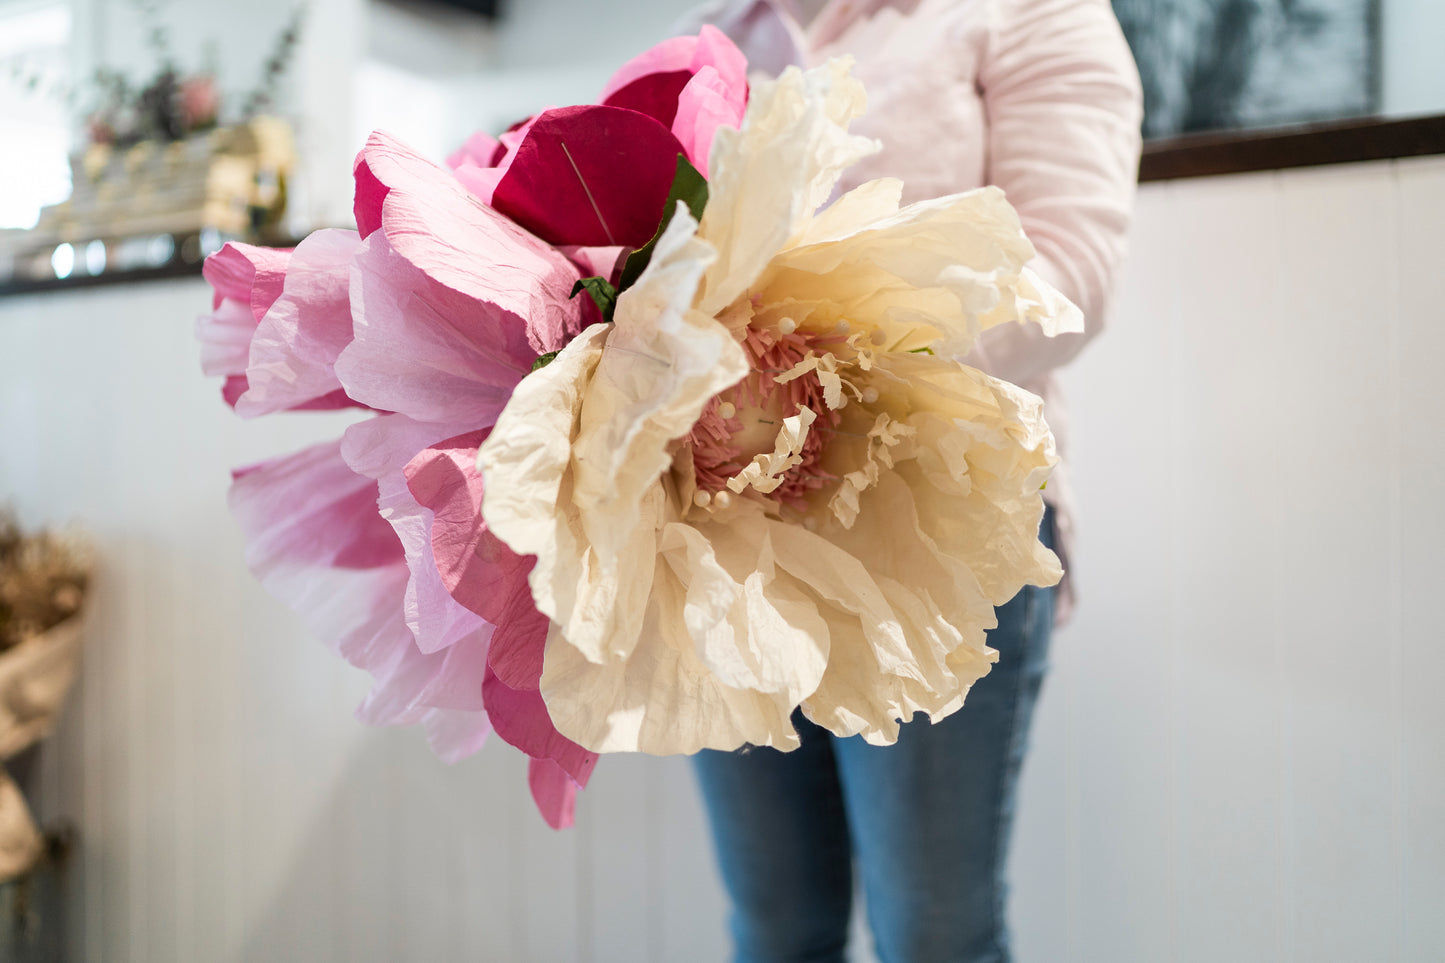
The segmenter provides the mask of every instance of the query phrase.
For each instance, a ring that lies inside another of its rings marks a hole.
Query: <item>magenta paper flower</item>
[[[606,84],[600,104],[548,109],[523,122],[494,141],[485,136],[475,137],[449,159],[457,177],[484,201],[551,244],[641,247],[655,233],[679,153],[705,174],[714,132],[721,127],[738,127],[747,103],[746,61],[733,43],[717,29],[706,26],[698,36],[673,37],[629,62]]]

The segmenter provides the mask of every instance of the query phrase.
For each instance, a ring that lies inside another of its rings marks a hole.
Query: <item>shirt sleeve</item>
[[[1125,250],[1139,159],[1142,96],[1137,68],[1108,0],[996,0],[1001,14],[987,42],[977,79],[987,118],[987,179],[1005,190],[1038,254],[1031,266],[1081,308],[1085,319],[1085,332],[1049,338],[1035,325],[1003,325],[985,332],[977,351],[981,365],[998,377],[1025,385],[1070,360],[1102,328]]]

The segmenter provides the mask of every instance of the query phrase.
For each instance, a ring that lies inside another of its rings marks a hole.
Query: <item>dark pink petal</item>
[[[506,741],[532,757],[554,760],[579,786],[584,786],[596,765],[598,756],[561,735],[553,725],[540,692],[535,690],[515,690],[507,686],[490,671],[483,684],[483,695],[488,715],[497,734]]]
[[[583,325],[582,305],[569,296],[579,274],[565,257],[474,197],[450,172],[422,158],[384,133],[376,132],[358,157],[358,221],[366,238],[371,222],[381,226],[391,249],[429,279],[487,307],[495,324],[505,315],[508,324],[521,327],[534,356],[561,348]],[[479,335],[495,349],[509,350],[514,337],[508,332],[502,344],[496,344],[496,332],[488,330]],[[470,327],[471,314],[444,319],[459,330]],[[353,313],[358,324],[362,319],[353,302]]]
[[[678,109],[678,98],[693,76],[690,70],[683,69],[672,71],[646,74],[604,98],[602,102],[605,106],[618,107],[636,111],[652,117],[665,126],[671,128]]]
[[[655,233],[682,147],[668,129],[651,117],[621,108],[601,106],[578,106],[546,111],[536,119],[492,196],[492,206],[544,240],[555,245],[623,245],[640,248]]]
[[[235,407],[244,418],[294,408],[341,390],[334,371],[335,360],[352,338],[350,299],[351,261],[361,241],[354,231],[324,230],[311,234],[296,247],[287,268],[283,292],[256,327],[246,371],[249,387]]]
[[[630,60],[615,72],[603,88],[599,103],[610,104],[619,93],[641,80],[654,76],[679,72],[694,73],[693,65],[698,45],[698,37],[689,35],[668,38]]]
[[[574,823],[576,795],[579,787],[553,760],[533,758],[529,760],[528,779],[534,801],[543,817],[552,828],[560,830],[571,827]]]
[[[389,186],[380,180],[367,162],[365,147],[358,154],[354,163],[353,174],[355,184],[353,210],[360,238],[365,239],[381,227],[384,201],[390,191]]]
[[[247,381],[244,375],[232,375],[227,377],[222,387],[222,395],[225,402],[233,409],[240,397],[244,394],[248,387]]]

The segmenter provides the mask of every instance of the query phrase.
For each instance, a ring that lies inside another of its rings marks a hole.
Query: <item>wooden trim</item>
[[[74,275],[64,279],[52,278],[41,280],[30,280],[14,279],[0,282],[0,298],[28,294],[61,290],[73,290],[93,287],[201,276],[202,266],[201,262],[191,263],[178,260],[162,267],[94,275]]]
[[[1146,143],[1140,165],[1139,182],[1368,161],[1445,153],[1445,115],[1400,120],[1376,118],[1356,119],[1291,128],[1198,134]]]

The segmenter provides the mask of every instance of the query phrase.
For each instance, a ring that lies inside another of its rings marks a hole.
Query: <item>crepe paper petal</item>
[[[716,130],[721,127],[735,128],[740,127],[746,104],[733,95],[733,91],[714,68],[706,67],[693,76],[678,96],[677,108],[670,128],[684,148],[689,159],[706,175],[709,169],[709,157]]]
[[[671,126],[676,110],[676,98],[690,78],[706,68],[714,71],[723,82],[731,98],[737,102],[739,116],[747,98],[747,61],[740,49],[721,30],[706,24],[698,35],[669,38],[634,58],[613,74],[603,89],[599,102],[605,105],[623,107],[648,113],[666,126]],[[669,90],[672,95],[670,104],[665,95]]]
[[[580,274],[565,257],[477,199],[448,172],[381,132],[375,132],[358,158],[358,222],[380,226],[390,248],[427,278],[477,303],[488,315],[488,325],[473,338],[493,341],[496,350],[512,354],[520,334],[532,348],[532,357],[559,348],[584,325],[582,306],[570,299],[570,290]],[[362,182],[368,179],[381,186],[363,191]],[[370,240],[372,232],[362,228],[362,237]],[[358,324],[363,313],[353,304]]]
[[[202,273],[213,288],[212,312],[197,318],[195,330],[201,349],[202,371],[209,376],[224,376],[223,397],[232,408],[247,386],[244,376],[249,359],[251,341],[260,320],[280,294],[291,252],[237,243],[229,243],[205,260]]]
[[[521,318],[493,304],[475,300],[425,273],[393,249],[380,231],[363,243],[355,259],[351,295],[354,339],[342,350],[333,369],[350,396],[377,409],[401,413],[420,421],[481,425],[490,424],[536,356]],[[485,270],[485,262],[478,262],[477,270]]]
[[[426,446],[456,430],[457,426],[417,422],[393,413],[348,427],[340,451],[352,470],[378,481],[380,515],[390,523],[402,543],[410,576],[404,600],[407,626],[413,631],[418,649],[424,653],[433,653],[463,641],[486,648],[494,626],[453,599],[440,575],[432,550],[434,517],[430,509],[418,503],[408,487],[406,467]]]
[[[648,115],[670,129],[677,112],[679,96],[693,76],[692,70],[683,69],[674,71],[647,73],[602,99],[603,106],[624,108]],[[685,40],[694,38],[673,38]]]
[[[219,307],[223,299],[236,300],[249,307],[256,322],[260,321],[271,305],[281,293],[285,274],[291,253],[290,249],[265,248],[238,242],[228,242],[220,250],[207,258],[203,266],[203,275],[213,289],[213,308]]]
[[[490,159],[485,162],[480,160],[466,161],[453,166],[453,176],[484,204],[491,206],[497,185],[510,168],[516,157],[518,148],[539,115],[534,115],[514,125],[501,135]]]
[[[438,758],[449,764],[454,764],[476,753],[481,749],[492,730],[490,722],[485,712],[468,712],[449,710],[435,710],[427,714],[423,721],[429,745]]]
[[[537,690],[515,690],[505,685],[495,674],[488,672],[482,685],[487,711],[498,736],[532,757],[552,759],[580,786],[585,786],[598,760],[598,755],[583,748],[560,734],[553,724],[541,695]]]
[[[236,471],[229,498],[231,508],[247,540],[246,563],[270,593],[304,617],[309,629],[352,663],[375,673],[391,671],[412,645],[411,633],[403,623],[401,601],[407,576],[401,546],[391,528],[376,513],[376,483],[353,473],[341,458],[337,441]]]
[[[251,344],[246,376],[250,387],[236,405],[238,415],[249,417],[296,407],[341,389],[332,366],[352,336],[349,289],[351,261],[360,242],[354,231],[324,230],[312,233],[295,249],[287,268],[283,292],[260,321]]]
[[[528,776],[529,784],[535,803],[549,826],[557,830],[568,828],[574,824],[575,812],[575,802],[578,786],[563,769],[550,759],[533,758],[529,762]]]
[[[991,187],[911,205],[847,228],[845,214],[828,211],[818,218],[790,249],[777,255],[770,269],[772,276],[796,271],[817,275],[816,282],[789,275],[783,281],[794,295],[825,297],[842,315],[908,319],[908,323],[888,325],[889,340],[925,315],[935,333],[934,350],[941,355],[963,357],[983,330],[1008,322],[1041,324],[1050,335],[1077,329],[1082,319],[1077,309],[1025,267],[1035,250],[1022,231],[1018,216],[999,189]],[[851,195],[845,195],[834,207],[852,209]],[[771,282],[766,276],[757,286],[766,288]]]
[[[447,158],[446,163],[449,168],[455,170],[465,164],[481,167],[489,167],[495,164],[504,148],[499,140],[484,131],[478,131],[474,133]]]
[[[760,83],[753,89],[746,121],[741,129],[718,128],[709,161],[710,200],[699,233],[717,248],[718,256],[706,275],[697,309],[716,316],[738,298],[830,195],[846,167],[879,149],[877,142],[847,133],[848,122],[862,113],[866,100],[861,84],[849,75],[850,60],[839,58],[805,74],[792,67],[775,81]]]
[[[667,128],[650,117],[626,109],[602,106],[580,106],[548,110],[537,117],[492,195],[492,206],[549,244],[642,246],[657,227],[678,155],[685,150]]]
[[[211,313],[197,317],[195,331],[200,347],[202,373],[208,376],[243,377],[248,361],[251,342],[257,328],[257,322],[244,300],[223,297]]]
[[[227,405],[233,409],[239,399],[249,387],[245,375],[229,375],[222,386],[222,396]]]
[[[487,530],[480,511],[484,486],[475,465],[478,448],[489,432],[483,430],[443,441],[418,454],[406,467],[406,478],[411,495],[430,512],[430,551],[443,586],[458,603],[496,627],[491,637],[487,661],[505,684],[515,689],[537,689],[542,667],[542,657],[549,621],[536,609],[526,580],[535,560],[516,554]]]

